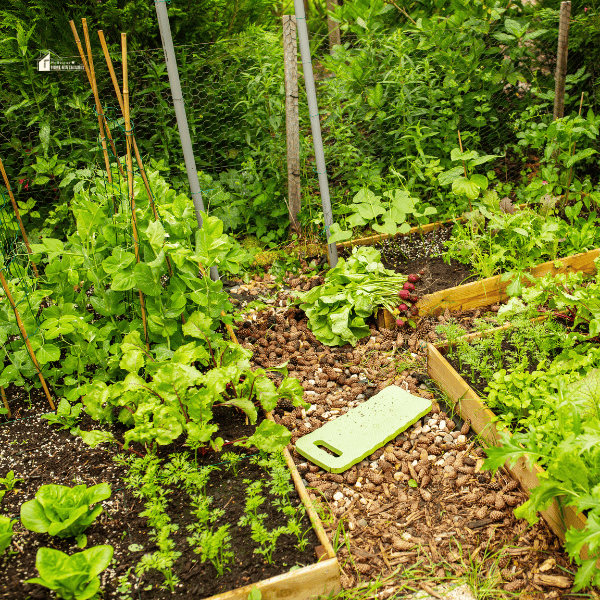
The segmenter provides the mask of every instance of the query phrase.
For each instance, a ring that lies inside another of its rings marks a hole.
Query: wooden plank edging
[[[341,590],[340,581],[339,565],[336,558],[330,558],[314,564],[277,576],[227,592],[207,598],[206,600],[246,600],[254,586],[260,590],[262,600],[307,600],[322,595],[328,595],[332,592],[336,593]]]
[[[455,370],[436,347],[428,342],[427,357],[427,373],[433,379],[455,404],[462,418],[471,420],[471,428],[484,439],[487,444],[495,446],[500,446],[500,439],[493,412],[486,406],[478,395]],[[565,531],[570,527],[581,529],[585,528],[587,520],[583,513],[577,513],[572,506],[560,507],[555,499],[547,509],[540,512],[554,533],[564,542],[565,536]],[[535,463],[532,468],[528,466],[526,458],[522,456],[514,466],[505,465],[506,468],[528,494],[531,490],[539,485],[538,476],[544,472],[542,468]]]

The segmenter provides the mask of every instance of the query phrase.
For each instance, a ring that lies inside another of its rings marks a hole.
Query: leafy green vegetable
[[[354,345],[362,338],[370,334],[370,330],[365,321],[379,306],[392,311],[400,288],[406,281],[406,276],[397,274],[383,266],[379,252],[371,247],[353,248],[352,255],[346,260],[340,257],[337,266],[327,272],[324,284],[313,288],[307,292],[298,294],[296,301],[308,316],[310,329],[318,340],[329,346],[340,345],[347,343]]]
[[[72,488],[60,485],[43,485],[38,489],[35,499],[24,503],[21,507],[21,523],[29,530],[40,533],[48,533],[62,538],[78,536],[89,526],[102,511],[102,506],[91,506],[110,497],[111,493],[110,484],[102,483],[88,488],[84,485],[78,485]]]
[[[12,540],[13,532],[13,528],[15,521],[4,515],[0,515],[0,556],[4,553],[9,546]]]
[[[113,547],[106,545],[93,547],[70,556],[58,550],[47,548],[39,548],[36,557],[36,567],[40,576],[26,581],[26,583],[35,583],[56,591],[58,597],[67,600],[86,600],[95,596],[100,588],[99,574],[108,567],[113,555]]]

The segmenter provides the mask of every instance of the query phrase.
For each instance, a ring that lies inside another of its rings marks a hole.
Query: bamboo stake
[[[107,46],[105,38],[102,30],[98,30],[98,34],[102,48],[117,97],[121,111],[124,109],[122,96],[113,65]],[[143,164],[134,134],[131,132],[131,138],[134,152],[137,164],[153,209],[155,220],[159,219],[158,213],[154,202],[152,199],[152,195],[150,185]]]
[[[2,397],[3,402],[4,406],[7,411],[7,417],[10,419],[12,415],[8,404],[6,395],[4,387],[0,386],[0,394]]]
[[[10,303],[16,319],[22,337],[34,365],[43,388],[52,410],[55,410],[55,406],[51,395],[49,391],[32,347],[23,323],[7,283],[2,270],[0,270],[0,282]]]
[[[2,160],[0,158],[0,168],[4,181],[6,187],[17,219],[22,236],[24,242],[28,253],[31,257],[32,253],[27,234],[22,221],[16,200],[13,194]],[[35,275],[37,278],[39,275],[36,264],[32,261],[30,261]]]
[[[74,23],[71,19],[70,24],[80,55],[85,70],[90,84],[95,97],[101,136],[103,132],[102,119],[104,118],[104,114],[97,92],[97,87],[95,90],[95,78],[93,78],[80,40]],[[107,125],[106,130],[106,135],[109,141],[113,153],[116,159],[117,165],[122,176],[125,177],[117,152],[110,130]],[[87,25],[84,26],[84,35],[87,31]],[[110,173],[110,165],[107,171]]]
[[[123,111],[125,122],[126,144],[126,164],[127,170],[128,192],[132,216],[133,233],[134,241],[134,250],[137,264],[140,262],[139,251],[139,242],[133,182],[133,170],[131,150],[131,125],[129,107],[128,73],[127,68],[127,34],[122,32],[121,39],[123,78]],[[144,296],[141,290],[138,290],[140,299],[141,308],[145,339],[147,347],[149,348],[149,343],[145,303]]]
[[[82,17],[82,23],[85,42],[87,50],[88,66],[87,74],[92,90],[95,102],[102,149],[104,157],[108,181],[112,186],[112,176],[109,157],[107,147],[106,136],[104,131],[105,125],[103,118],[104,116],[98,93],[90,41],[88,32],[86,19]],[[116,208],[113,197],[113,209],[116,213]],[[107,124],[105,129],[108,130]]]

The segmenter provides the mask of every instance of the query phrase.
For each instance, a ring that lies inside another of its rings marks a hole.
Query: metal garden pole
[[[333,219],[330,198],[321,131],[311,58],[307,26],[303,0],[294,0],[298,37],[300,47],[310,118],[315,156],[324,217],[326,238],[329,239],[330,233],[329,229],[333,223]],[[328,254],[330,266],[335,267],[338,260],[336,243],[328,243]]]
[[[168,75],[184,158],[191,194],[195,209],[198,227],[202,228],[202,220],[200,212],[205,212],[192,146],[176,60],[166,4],[166,0],[155,0],[155,5]],[[215,280],[219,279],[217,267],[213,266],[210,270],[211,279]]]

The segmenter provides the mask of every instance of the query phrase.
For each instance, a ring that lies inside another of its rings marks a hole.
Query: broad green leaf
[[[163,290],[163,289],[157,277],[156,279],[149,264],[139,263],[135,265],[133,273],[134,273],[135,284],[138,289],[148,296],[160,296]]]
[[[254,383],[254,390],[258,399],[265,411],[269,412],[273,410],[277,403],[279,396],[274,384],[271,380],[266,377],[257,377]]]
[[[329,231],[328,243],[337,243],[345,241],[351,239],[352,235],[351,231],[341,229],[339,223],[335,223],[330,226]]]
[[[486,190],[488,187],[488,180],[486,176],[479,174],[473,174],[470,179],[475,184],[482,190]]]
[[[136,284],[135,276],[134,276],[133,272],[115,272],[111,285],[111,289],[117,291],[126,291],[134,288]]]
[[[452,190],[455,195],[463,195],[472,200],[476,200],[479,195],[480,188],[475,182],[468,178],[462,176],[455,179],[452,183]]]
[[[146,235],[151,246],[155,253],[158,254],[162,248],[165,238],[165,230],[161,222],[157,220],[150,223],[146,230]]]
[[[447,171],[443,172],[438,175],[438,180],[441,185],[448,185],[450,184],[464,173],[464,168],[461,166],[457,166]]]
[[[593,148],[587,148],[580,151],[571,156],[566,162],[565,167],[569,168],[581,160],[585,159],[594,154],[597,153],[597,150]]]
[[[458,148],[454,148],[451,152],[451,159],[453,162],[460,161],[467,161],[477,159],[479,155],[476,151],[469,151],[463,152]]]
[[[374,223],[372,226],[374,230],[378,232],[383,234],[394,235],[397,233],[397,225],[395,221],[391,217],[387,217],[381,225]]]
[[[46,364],[49,362],[57,361],[60,359],[61,353],[60,349],[54,344],[47,343],[42,346],[36,350],[35,354],[37,359],[40,364]]]
[[[256,447],[258,450],[269,453],[281,451],[288,445],[291,439],[291,433],[282,425],[277,424],[269,420],[265,419],[258,427],[253,435],[247,439],[244,445]]]
[[[115,247],[112,252],[112,256],[108,257],[102,262],[102,266],[105,272],[110,274],[122,272],[135,261],[135,254],[126,251],[119,247]]]
[[[211,330],[212,320],[204,313],[197,311],[192,313],[182,328],[184,334],[195,338],[204,339],[211,334]]]

